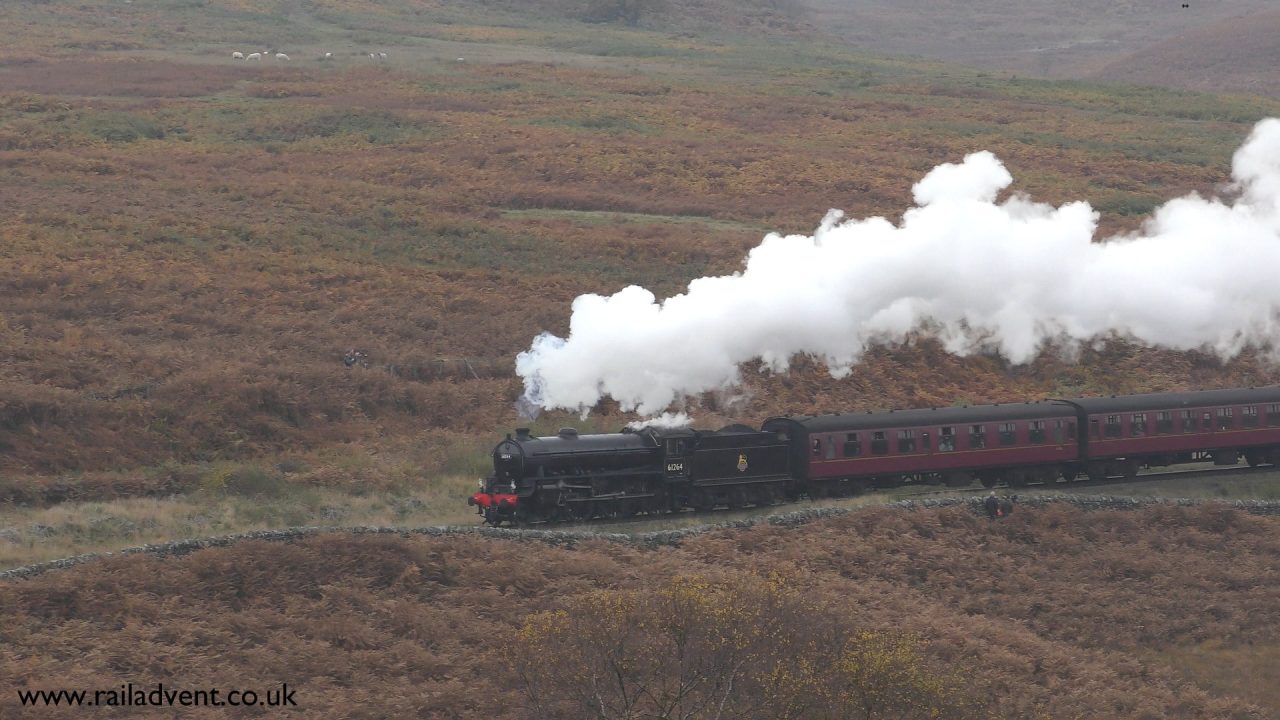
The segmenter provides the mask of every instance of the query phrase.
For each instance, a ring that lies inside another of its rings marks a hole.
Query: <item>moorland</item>
[[[1053,204],[1086,198],[1100,211],[1103,235],[1134,230],[1160,201],[1190,192],[1221,193],[1233,153],[1257,119],[1280,114],[1278,100],[1022,75],[868,52],[820,35],[796,4],[760,0],[648,3],[223,0],[16,0],[0,5],[0,546],[0,567],[160,540],[292,525],[415,525],[473,521],[464,503],[495,439],[518,423],[513,358],[541,331],[565,334],[573,297],[640,284],[668,297],[696,277],[733,272],[766,232],[810,233],[830,208],[896,219],[910,205],[912,184],[935,165],[988,149],[1007,163],[1019,191]],[[495,541],[446,545],[324,539],[291,546],[253,544],[172,561],[118,559],[5,587],[6,644],[59,650],[4,658],[8,678],[69,672],[77,652],[92,659],[71,675],[86,682],[129,671],[172,672],[231,644],[268,664],[259,677],[278,676],[280,656],[317,658],[299,677],[382,655],[387,676],[411,665],[452,688],[439,700],[460,717],[479,710],[465,698],[492,658],[461,616],[471,613],[518,628],[524,617],[573,596],[532,577],[526,589],[459,583],[452,617],[429,627],[368,627],[402,611],[413,624],[428,593],[415,577],[456,563],[417,555],[479,553],[467,561],[525,577],[529,562]],[[743,392],[694,398],[694,415],[709,427],[771,415],[1259,384],[1280,380],[1264,352],[1228,358],[1139,347],[1108,337],[1066,359],[1052,347],[1023,367],[993,355],[949,356],[929,337],[876,348],[844,379],[801,357],[788,374],[746,372]],[[935,640],[942,625],[960,650],[925,652],[929,663],[1000,656],[1014,670],[998,694],[1023,693],[1046,716],[1106,713],[1084,687],[1138,694],[1120,716],[1248,716],[1248,703],[1276,704],[1250,681],[1224,691],[1217,669],[1263,667],[1275,650],[1230,608],[1214,637],[1182,629],[1130,644],[1115,658],[1105,616],[1048,633],[1027,609],[994,608],[985,626],[980,575],[963,575],[944,619],[917,627]],[[546,562],[586,563],[573,581],[584,594],[593,575],[626,577],[605,589],[648,593],[646,562],[604,551]],[[368,716],[437,710],[421,691],[362,685]],[[632,418],[606,400],[587,417],[548,412],[532,427],[613,430]],[[243,615],[211,633],[179,619],[207,613],[215,605],[250,597],[281,616]],[[843,576],[832,586],[890,614],[868,616],[868,627],[883,633],[908,616]],[[1039,686],[1032,653],[996,647],[1042,644],[1077,676]],[[101,631],[154,626],[156,637],[93,654],[85,649]],[[721,572],[694,563],[693,575],[723,590],[787,559]],[[979,649],[954,639],[1002,627],[995,617],[1031,625]],[[386,636],[452,638],[449,651],[402,646],[390,660]],[[299,566],[294,591],[258,590],[248,567],[286,577]],[[341,594],[349,574],[406,596]],[[897,585],[910,608],[928,602],[906,568]],[[308,639],[282,618],[296,612],[327,636]],[[1162,515],[1132,520],[1056,519],[1061,524],[1166,522]],[[1173,670],[1209,653],[1190,682]],[[1256,541],[1268,521],[1235,518]],[[759,541],[758,535],[698,541],[728,546]],[[332,687],[351,687],[357,674],[333,671]],[[232,52],[271,52],[261,62],[232,59]],[[368,361],[348,368],[342,355],[355,347]],[[353,618],[376,602],[390,603],[367,621]],[[1081,592],[1103,592],[1102,576],[1090,575]],[[1111,675],[1087,678],[1096,656]],[[475,606],[490,595],[520,606]],[[1199,535],[1169,547],[1211,545]],[[1234,608],[1230,594],[1203,603]]]

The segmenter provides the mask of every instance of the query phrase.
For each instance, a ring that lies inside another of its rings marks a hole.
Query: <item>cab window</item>
[[[985,425],[972,425],[970,431],[970,449],[976,449],[985,448]]]
[[[910,453],[915,451],[916,447],[916,443],[913,430],[900,430],[898,433],[898,453]]]
[[[861,455],[861,445],[859,433],[847,433],[843,448],[843,455],[846,457],[856,457]]]
[[[999,441],[1002,446],[1014,445],[1016,441],[1016,423],[1003,423],[998,426]]]
[[[871,451],[873,455],[884,455],[888,453],[888,446],[884,431],[875,431],[873,435],[871,446]]]
[[[1104,430],[1105,436],[1109,438],[1119,438],[1121,435],[1121,421],[1119,415],[1108,415],[1106,419]]]
[[[1131,436],[1136,437],[1145,436],[1147,433],[1147,417],[1145,413],[1136,413],[1131,416],[1131,422],[1130,426],[1131,432]]]
[[[1038,444],[1045,442],[1046,437],[1044,421],[1031,421],[1029,425],[1029,442]]]
[[[942,427],[940,434],[938,446],[939,451],[948,452],[955,450],[955,438],[954,427]]]

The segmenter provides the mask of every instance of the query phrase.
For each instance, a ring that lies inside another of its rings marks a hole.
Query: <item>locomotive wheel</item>
[[[998,477],[994,475],[982,475],[980,478],[980,482],[984,488],[992,488],[998,483]]]
[[[1106,466],[1100,463],[1089,464],[1087,471],[1088,479],[1095,481],[1105,480],[1107,476],[1107,471]]]

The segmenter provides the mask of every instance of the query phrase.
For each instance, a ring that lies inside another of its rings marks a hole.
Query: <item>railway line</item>
[[[914,499],[965,496],[983,496],[992,490],[976,484],[965,488],[937,488],[933,486],[905,486],[880,493],[872,492],[848,498],[809,500],[743,508],[722,508],[626,518],[598,518],[590,521],[557,523],[534,523],[525,527],[554,527],[558,530],[605,529],[609,532],[629,534],[720,522],[751,519],[784,511],[788,508],[827,507],[862,504],[870,498],[882,495],[893,501]],[[1206,464],[1175,470],[1158,469],[1141,471],[1136,477],[1117,477],[1098,480],[1085,479],[1039,483],[1016,488],[1004,486],[994,488],[999,494],[1054,493],[1073,493],[1082,489],[1127,486],[1138,484],[1155,486],[1176,481],[1206,482],[1215,479],[1238,479],[1273,476],[1280,479],[1280,467],[1272,466],[1252,467],[1247,465],[1217,466]]]

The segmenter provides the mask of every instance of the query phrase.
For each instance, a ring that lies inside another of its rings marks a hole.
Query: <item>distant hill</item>
[[[1140,62],[1131,73],[1101,73],[1105,77],[1144,78],[1138,81],[1185,87],[1179,74],[1162,65],[1164,57],[1179,61],[1189,74],[1205,78],[1206,87],[1218,87],[1209,80],[1226,72],[1236,87],[1243,87],[1255,79],[1265,85],[1266,58],[1225,68],[1218,60],[1216,38],[1227,41],[1221,47],[1244,55],[1252,41],[1233,43],[1232,35],[1245,32],[1261,41],[1275,29],[1274,3],[1263,0],[1217,0],[1213,2],[1155,2],[1148,0],[1080,0],[1068,3],[1045,0],[979,0],[963,3],[936,3],[923,0],[803,0],[813,25],[839,35],[852,45],[877,51],[911,55],[1050,78],[1090,78],[1112,63]]]
[[[797,0],[476,0],[474,5],[521,14],[537,14],[595,23],[618,23],[631,26],[692,31],[720,30],[797,32],[807,27],[800,19],[805,10]]]
[[[1280,10],[1227,19],[1189,31],[1110,63],[1094,74],[1098,79],[1217,92],[1225,91],[1280,96],[1280,76],[1274,71],[1280,59]]]

